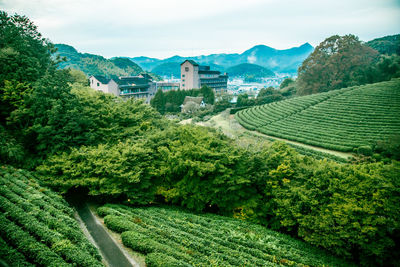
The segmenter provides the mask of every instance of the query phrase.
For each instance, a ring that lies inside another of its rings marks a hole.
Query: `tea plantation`
[[[363,146],[372,146],[377,142],[386,140],[391,137],[400,133],[400,79],[393,79],[390,81],[341,89],[318,94],[295,98],[242,110],[236,113],[235,117],[241,125],[248,129],[257,131],[269,135],[296,141],[333,150],[348,152]]]
[[[100,255],[95,247],[86,239],[73,215],[73,211],[62,198],[48,189],[41,187],[29,172],[14,169],[10,167],[2,166],[0,172],[0,258],[10,266],[103,266]]]
[[[108,204],[97,209],[97,213],[104,218],[104,222],[108,228],[121,234],[122,241],[124,245],[131,248],[135,251],[146,254],[146,266],[153,266],[351,266],[351,264],[335,257],[317,248],[290,237],[267,229],[259,225],[253,224],[237,219],[208,214],[195,214],[176,209],[159,207],[141,208],[134,208],[122,205],[112,204]]]

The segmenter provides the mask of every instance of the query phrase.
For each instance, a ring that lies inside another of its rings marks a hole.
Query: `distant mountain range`
[[[263,45],[258,45],[240,54],[214,54],[206,56],[205,55],[192,57],[187,57],[175,56],[161,60],[156,58],[142,57],[129,58],[147,71],[153,71],[158,74],[161,75],[167,74],[167,69],[169,74],[178,74],[176,77],[179,77],[178,71],[180,70],[176,68],[177,64],[171,64],[174,63],[181,63],[187,59],[191,59],[203,65],[210,65],[212,69],[224,71],[233,66],[245,63],[249,63],[258,65],[264,67],[277,73],[297,73],[297,69],[313,50],[314,49],[308,42],[300,46],[284,50],[279,50]]]

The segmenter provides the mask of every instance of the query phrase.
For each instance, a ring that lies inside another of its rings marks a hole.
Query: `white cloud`
[[[351,33],[357,35],[363,40],[368,40],[385,35],[398,33],[400,28],[400,5],[398,0],[324,0],[307,0],[303,1],[289,0],[176,0],[106,0],[0,0],[0,8],[10,13],[16,12],[27,16],[38,25],[40,31],[54,42],[71,44],[81,51],[100,54],[107,57],[122,55],[127,56],[137,56],[142,55],[158,57],[167,57],[175,54],[192,55],[226,52],[241,52],[257,44],[264,44],[280,49],[301,45],[306,42],[316,45],[330,35]]]

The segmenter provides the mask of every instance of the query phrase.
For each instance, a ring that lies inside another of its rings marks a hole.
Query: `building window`
[[[184,79],[185,75],[185,74],[183,74],[182,76]]]
[[[182,87],[185,87],[185,84],[182,84]]]
[[[185,79],[182,79],[182,82],[185,82]]]
[[[188,72],[189,71],[189,67],[185,67],[185,71]]]
[[[98,88],[100,85],[98,82],[97,84]]]

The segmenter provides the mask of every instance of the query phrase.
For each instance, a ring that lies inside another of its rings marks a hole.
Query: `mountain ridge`
[[[149,71],[162,64],[167,63],[179,62],[180,63],[187,59],[190,59],[204,65],[210,65],[214,64],[224,69],[245,63],[256,64],[278,73],[296,73],[298,68],[301,64],[314,49],[308,42],[297,47],[293,47],[288,49],[279,50],[262,44],[257,45],[241,53],[223,53],[188,57],[184,57],[177,55],[164,59],[159,59],[141,56],[142,57],[136,57],[128,58],[140,66],[144,69]]]

